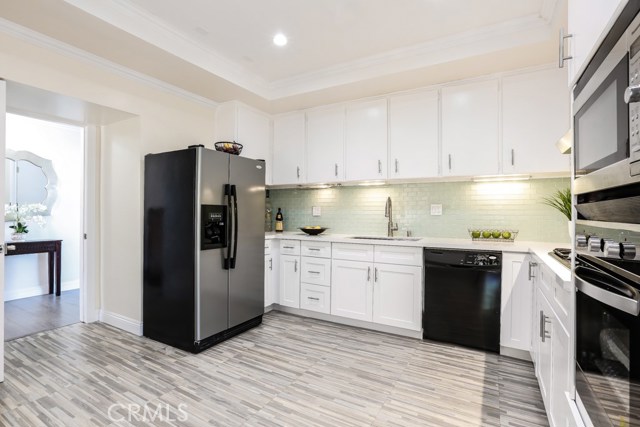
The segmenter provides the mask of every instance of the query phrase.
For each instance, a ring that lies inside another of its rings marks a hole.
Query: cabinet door
[[[551,338],[553,335],[553,326],[552,316],[553,311],[549,303],[543,294],[538,288],[537,297],[538,327],[538,346],[537,370],[538,380],[542,397],[546,408],[550,409],[550,393],[552,378],[552,343]]]
[[[438,91],[434,91],[394,96],[389,99],[389,153],[388,178],[421,178],[438,176],[439,154],[439,145],[438,132],[439,122]]]
[[[498,80],[492,80],[483,82],[467,84],[442,88],[442,168],[444,176],[465,176],[497,174],[499,170],[498,119],[499,111]]]
[[[261,159],[266,161],[266,183],[271,183],[272,166],[271,147],[271,119],[265,114],[256,111],[244,106],[238,105],[237,142],[243,144],[243,148],[241,156],[254,159]]]
[[[562,155],[554,145],[570,128],[570,93],[566,83],[566,69],[556,68],[506,77],[502,81],[503,149],[503,173],[521,173],[570,172],[570,155]]]
[[[307,113],[307,151],[306,155],[307,161],[307,182],[312,183],[337,182],[344,180],[344,132],[345,112],[344,107],[311,111]]]
[[[422,267],[382,264],[374,264],[373,316],[373,321],[382,324],[419,331],[421,330],[422,287]]]
[[[273,260],[270,255],[265,255],[265,260],[264,264],[265,268],[264,281],[264,289],[265,293],[264,298],[264,304],[266,308],[274,303],[273,298],[273,293],[271,288],[272,286],[272,274],[273,268],[272,264]]]
[[[346,140],[345,144],[346,158],[345,172],[347,181],[383,179],[387,177],[387,99],[377,100],[357,103],[348,106],[346,110]]]
[[[567,397],[567,393],[571,392],[571,372],[574,367],[574,363],[572,354],[569,349],[571,343],[569,334],[559,320],[554,317],[552,321],[554,325],[553,332],[551,337],[552,355],[552,375],[550,393],[550,400],[551,404],[550,411],[551,425],[558,426],[565,426],[574,424],[570,422],[573,418]]]
[[[296,308],[300,308],[300,257],[293,255],[280,255],[280,305]]]
[[[509,253],[504,252],[502,259],[501,308],[501,345],[526,351],[530,351],[531,335],[531,281],[529,277],[529,263],[531,258],[523,254]]]
[[[274,118],[273,171],[273,185],[294,184],[305,183],[304,172],[305,130],[305,117],[304,113],[300,112],[281,116]]]
[[[565,44],[565,55],[573,58],[565,62],[569,69],[569,86],[572,87],[591,57],[606,34],[604,33],[608,24],[627,2],[627,0],[568,0],[568,33],[573,36]]]
[[[337,260],[333,259],[332,264],[331,307],[331,314],[344,317],[367,321],[372,321],[373,289],[372,281],[373,269],[373,264],[354,261]]]

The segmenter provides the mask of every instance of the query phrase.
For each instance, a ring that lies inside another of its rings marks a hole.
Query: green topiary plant
[[[570,187],[565,189],[557,190],[552,197],[545,197],[543,203],[558,210],[571,222],[572,208],[572,199]]]

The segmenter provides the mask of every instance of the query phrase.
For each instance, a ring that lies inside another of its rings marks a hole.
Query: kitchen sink
[[[420,238],[408,237],[395,237],[375,236],[352,236],[351,239],[368,240],[378,240],[399,241],[418,241],[422,239]]]

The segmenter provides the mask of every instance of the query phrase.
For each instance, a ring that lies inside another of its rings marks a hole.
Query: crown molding
[[[0,32],[15,38],[32,44],[98,67],[102,69],[173,95],[210,107],[216,107],[218,103],[210,99],[201,96],[145,74],[136,71],[65,43],[17,24],[4,18],[0,18]]]
[[[268,100],[274,100],[373,78],[434,65],[458,59],[545,40],[550,36],[550,24],[556,12],[557,6],[562,0],[543,0],[539,12],[530,16],[409,47],[395,50],[275,81],[269,82],[193,39],[169,27],[160,19],[148,13],[128,0],[63,0],[68,3],[117,27],[231,82]]]
[[[321,90],[334,86],[352,83],[358,81],[435,65],[460,59],[547,40],[551,35],[552,28],[549,22],[538,15],[533,15],[523,18],[448,37],[442,38],[418,45],[411,46],[358,60],[273,82],[272,87],[278,98],[297,95],[306,92]]]
[[[268,99],[271,95],[269,83],[256,74],[249,71],[244,67],[228,59],[194,39],[167,25],[160,19],[154,15],[150,14],[127,0],[63,0],[67,3],[81,10],[102,20],[111,25],[199,67],[252,92],[257,95]]]

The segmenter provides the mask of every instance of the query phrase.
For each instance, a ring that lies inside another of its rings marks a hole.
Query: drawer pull
[[[308,250],[313,251],[319,251],[322,249],[318,248],[307,248]]]
[[[320,299],[316,297],[309,297],[311,296],[307,297],[309,300],[319,301]]]
[[[298,270],[298,262],[296,259],[294,262],[294,272],[297,272]]]
[[[320,274],[320,272],[316,271],[308,271],[308,273],[316,274]]]
[[[295,247],[291,246],[283,246],[284,249],[295,249]]]

